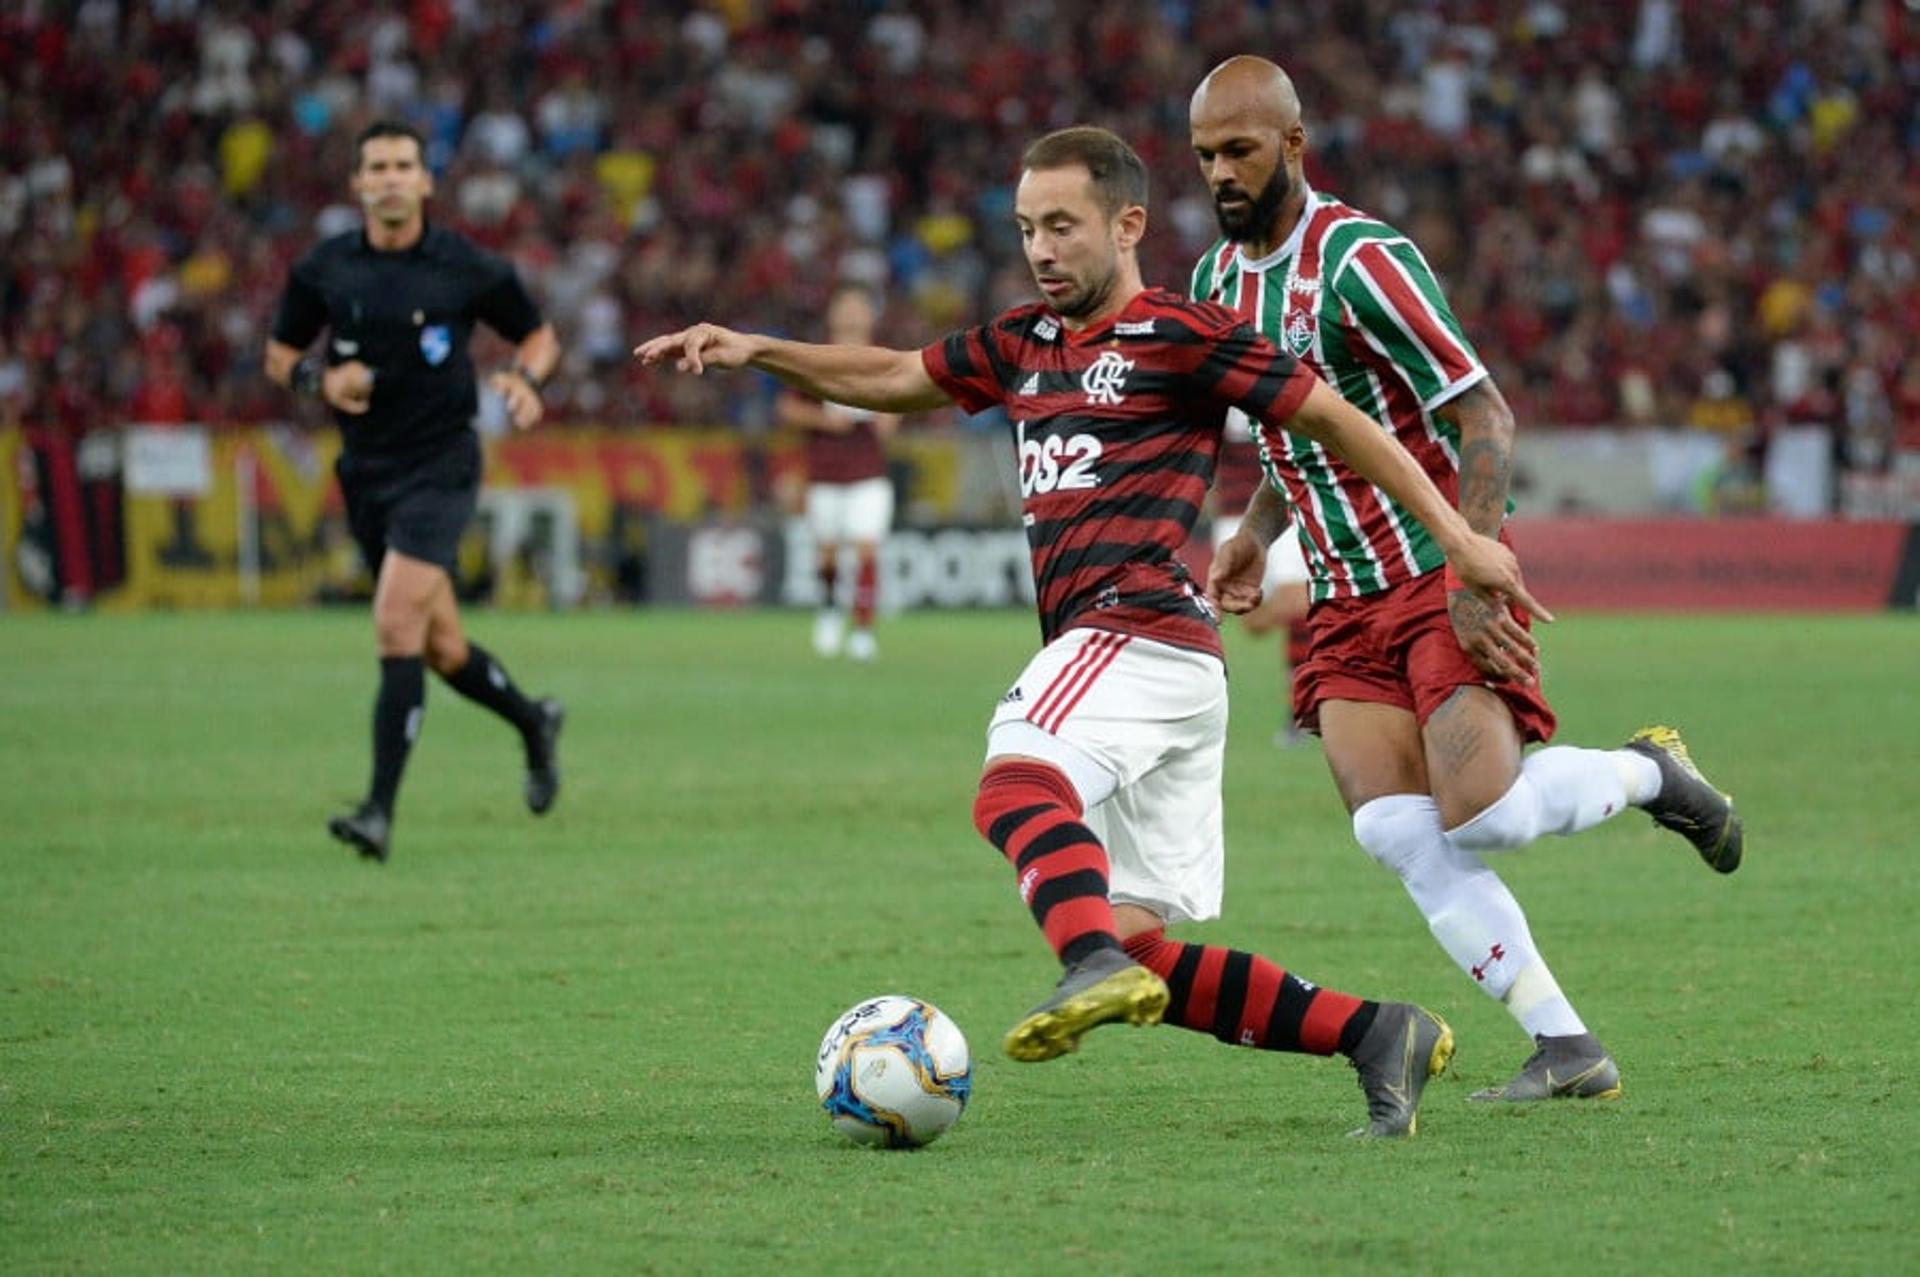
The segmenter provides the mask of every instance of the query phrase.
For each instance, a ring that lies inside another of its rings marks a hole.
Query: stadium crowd
[[[1009,213],[1019,150],[1040,131],[1081,120],[1109,125],[1139,145],[1157,180],[1147,278],[1177,288],[1217,229],[1185,140],[1187,94],[1209,66],[1237,51],[1277,56],[1297,77],[1312,135],[1311,180],[1402,227],[1434,261],[1460,316],[1526,423],[1694,425],[1755,439],[1784,421],[1829,426],[1843,464],[1871,471],[1920,454],[1920,360],[1905,358],[1919,323],[1920,14],[1912,0],[1649,0],[1590,6],[1563,0],[1120,0],[740,1],[693,5],[623,0],[417,0],[370,5],[301,0],[29,0],[0,14],[0,420],[81,429],[103,421],[243,421],[285,417],[289,405],[257,372],[264,331],[290,259],[316,236],[359,224],[345,187],[355,128],[381,114],[418,124],[439,182],[434,215],[515,259],[567,341],[567,365],[548,395],[556,416],[601,422],[767,424],[773,396],[754,379],[641,378],[628,364],[632,339],[704,315],[816,337],[821,303],[837,279],[865,279],[887,296],[883,339],[906,346],[1030,295]]]

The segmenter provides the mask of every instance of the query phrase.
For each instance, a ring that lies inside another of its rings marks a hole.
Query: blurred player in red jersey
[[[1515,636],[1508,612],[1450,581],[1437,546],[1399,503],[1310,439],[1261,436],[1271,481],[1254,496],[1239,532],[1218,548],[1208,589],[1229,612],[1258,602],[1263,548],[1289,520],[1298,530],[1312,576],[1309,651],[1295,674],[1296,719],[1322,735],[1326,759],[1363,849],[1398,874],[1445,951],[1534,1038],[1536,1050],[1514,1078],[1473,1098],[1506,1101],[1618,1095],[1618,1066],[1571,1006],[1535,945],[1520,905],[1479,854],[1522,847],[1545,833],[1573,834],[1635,805],[1687,838],[1711,868],[1730,873],[1742,858],[1743,830],[1730,800],[1701,777],[1673,728],[1645,728],[1616,751],[1553,746],[1522,757],[1523,746],[1551,738],[1556,720],[1537,684],[1537,649],[1530,635]],[[1480,535],[1500,537],[1508,511],[1514,416],[1457,324],[1423,255],[1400,232],[1306,184],[1302,167],[1307,137],[1293,85],[1280,68],[1260,57],[1234,57],[1210,73],[1191,98],[1191,140],[1224,234],[1195,267],[1191,295],[1231,306],[1393,432]]]
[[[788,391],[780,400],[781,423],[806,430],[806,523],[815,542],[821,600],[813,631],[813,647],[823,658],[839,654],[844,640],[846,656],[859,662],[873,659],[878,653],[873,631],[880,548],[892,524],[895,494],[887,472],[885,445],[899,426],[900,416],[823,401]],[[835,345],[869,345],[879,316],[874,300],[865,286],[850,284],[837,287],[829,301],[826,314],[829,342]],[[838,595],[841,549],[850,544],[856,562],[851,604],[852,632],[848,634]]]
[[[1458,573],[1494,605],[1538,612],[1507,549],[1473,531],[1397,442],[1228,309],[1142,286],[1136,249],[1147,225],[1145,168],[1130,147],[1105,129],[1074,128],[1045,136],[1026,151],[1014,213],[1043,304],[1028,304],[918,351],[802,344],[705,324],[643,342],[635,356],[691,372],[753,366],[819,398],[889,412],[1004,406],[1013,422],[1044,644],[994,711],[974,812],[976,828],[1013,863],[1021,895],[1065,969],[1053,994],[1011,1029],[1003,1045],[1012,1058],[1038,1062],[1075,1049],[1083,1033],[1103,1023],[1169,1021],[1237,1045],[1350,1057],[1370,1105],[1366,1136],[1410,1135],[1421,1090],[1452,1054],[1452,1032],[1434,1015],[1410,1004],[1369,1002],[1312,985],[1257,954],[1167,939],[1166,924],[1217,916],[1222,891],[1221,781],[1227,702],[1216,615],[1177,557],[1206,499],[1227,409],[1240,407],[1268,433],[1286,427],[1332,451],[1416,511]]]

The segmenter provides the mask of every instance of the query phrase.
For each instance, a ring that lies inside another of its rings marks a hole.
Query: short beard
[[[1111,270],[1106,277],[1090,281],[1086,290],[1077,300],[1047,301],[1055,315],[1060,315],[1060,319],[1084,319],[1102,307],[1114,294],[1114,281],[1120,274]]]
[[[1282,207],[1296,186],[1291,175],[1284,167],[1277,170],[1243,212],[1230,212],[1215,201],[1216,219],[1223,235],[1232,242],[1245,243],[1263,239],[1274,224]]]
[[[1076,300],[1070,300],[1063,303],[1049,303],[1054,312],[1066,320],[1079,320],[1093,313],[1102,307],[1110,297],[1115,286],[1116,274],[1111,272],[1103,279],[1089,285],[1086,291]]]

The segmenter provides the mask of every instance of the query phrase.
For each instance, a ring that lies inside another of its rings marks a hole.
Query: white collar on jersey
[[[1247,258],[1245,245],[1235,245],[1242,270],[1249,272],[1261,272],[1296,255],[1303,239],[1305,228],[1319,207],[1320,201],[1316,192],[1306,184],[1303,176],[1303,186],[1306,192],[1306,198],[1300,215],[1288,239],[1279,247],[1258,260]]]

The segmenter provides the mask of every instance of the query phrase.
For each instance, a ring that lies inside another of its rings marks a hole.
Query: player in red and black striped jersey
[[[1227,712],[1215,615],[1178,558],[1211,481],[1227,408],[1318,441],[1423,519],[1460,576],[1493,598],[1537,611],[1506,548],[1474,534],[1398,443],[1227,309],[1142,285],[1136,251],[1147,222],[1145,166],[1120,138],[1086,127],[1048,135],[1027,150],[1014,208],[1029,264],[1044,299],[918,351],[808,345],[704,324],[643,343],[636,356],[691,372],[754,366],[822,399],[891,412],[1003,406],[1015,422],[1024,508],[1045,644],[995,711],[975,809],[976,828],[1014,864],[1022,897],[1066,969],[1054,993],[1009,1032],[1004,1047],[1016,1060],[1054,1059],[1099,1023],[1172,1021],[1235,1044],[1351,1057],[1369,1101],[1368,1135],[1410,1134],[1421,1089],[1452,1053],[1451,1030],[1411,1004],[1367,1002],[1306,983],[1256,954],[1166,939],[1165,924],[1216,916],[1221,892],[1220,775]]]
[[[1227,405],[1245,402],[1277,421],[1292,416],[1316,383],[1294,360],[1276,351],[1224,308],[1190,302],[1165,290],[1145,289],[1100,322],[1070,329],[1046,306],[1034,304],[1010,312],[984,327],[953,334],[924,352],[925,372],[947,396],[971,412],[1003,405],[1015,422],[1025,526],[1031,550],[1043,639],[1049,643],[1075,625],[1114,630],[1220,656],[1215,615],[1177,555],[1191,533],[1211,484]]]

